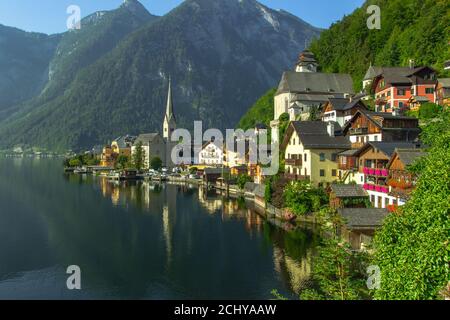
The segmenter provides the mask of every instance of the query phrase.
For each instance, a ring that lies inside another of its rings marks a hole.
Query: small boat
[[[76,174],[87,174],[88,172],[88,170],[86,168],[82,167],[80,168],[73,169],[75,170],[73,172]]]

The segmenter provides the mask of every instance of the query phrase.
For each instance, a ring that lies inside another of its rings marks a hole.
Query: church
[[[349,74],[326,73],[317,72],[319,65],[313,53],[308,50],[304,50],[300,54],[294,70],[284,72],[275,95],[274,102],[274,119],[271,123],[272,133],[273,137],[278,140],[278,130],[280,115],[288,113],[290,121],[303,120],[310,120],[311,112],[315,110],[319,111],[324,104],[328,102],[330,98],[347,98],[354,95],[353,84],[353,80]]]
[[[166,109],[163,122],[163,135],[157,132],[140,134],[136,139],[132,147],[132,155],[134,155],[136,151],[136,147],[141,143],[144,155],[144,160],[145,168],[150,168],[151,160],[156,157],[161,159],[164,167],[168,168],[172,168],[176,165],[172,161],[171,154],[173,148],[179,143],[171,141],[172,134],[176,129],[176,119],[173,106],[171,79],[169,79],[168,93],[167,100]]]

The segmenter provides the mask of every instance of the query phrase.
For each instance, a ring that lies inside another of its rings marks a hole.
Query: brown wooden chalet
[[[426,156],[426,151],[419,149],[396,149],[387,165],[389,173],[388,185],[391,187],[389,195],[400,200],[406,201],[409,197],[413,189],[415,188],[417,180],[417,175],[414,173],[409,171],[407,168],[420,158]]]
[[[350,137],[353,148],[358,148],[371,141],[382,141],[386,142],[397,141],[412,142],[417,140],[421,131],[419,127],[418,119],[414,117],[400,116],[389,113],[382,113],[359,110],[347,123],[343,129],[343,134]]]

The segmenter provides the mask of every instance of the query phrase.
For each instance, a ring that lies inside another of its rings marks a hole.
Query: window
[[[399,108],[403,108],[404,107],[404,103],[403,102],[399,102]]]
[[[374,141],[378,141],[378,136],[375,136],[374,139]]]
[[[338,170],[334,169],[332,171],[332,177],[336,177],[337,175],[337,171]]]
[[[397,95],[402,96],[404,96],[406,94],[406,90],[404,89],[397,89]]]
[[[426,94],[434,94],[434,88],[426,88],[425,91]]]
[[[337,154],[335,153],[334,152],[331,156],[331,160],[335,162],[337,159]]]
[[[325,170],[321,169],[320,172],[320,177],[325,177]]]
[[[322,153],[320,155],[320,161],[323,162],[325,161],[325,155],[326,154]]]
[[[307,162],[307,155],[305,152],[304,157],[304,162]]]

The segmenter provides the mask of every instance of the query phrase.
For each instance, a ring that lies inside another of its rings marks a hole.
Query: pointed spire
[[[175,119],[175,117],[173,111],[173,105],[172,94],[171,81],[171,77],[169,77],[169,81],[168,94],[166,110],[166,116],[167,120],[170,120],[171,118]]]

